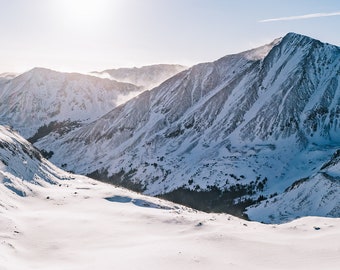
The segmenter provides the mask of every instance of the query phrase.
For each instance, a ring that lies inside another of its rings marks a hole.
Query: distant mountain
[[[54,130],[63,133],[81,125],[97,119],[113,109],[124,99],[130,95],[140,93],[142,89],[132,84],[122,83],[107,79],[103,79],[91,76],[74,73],[63,73],[41,68],[35,68],[9,80],[5,83],[0,85],[0,123],[10,125],[20,132],[25,138],[30,138],[34,141]]]
[[[309,177],[319,172],[322,165],[329,160],[340,145],[340,75],[340,48],[290,32],[283,38],[262,47],[238,54],[226,56],[214,62],[197,65],[176,75],[151,91],[147,91],[128,102],[118,107],[96,121],[64,136],[61,140],[55,141],[53,136],[46,137],[35,144],[41,149],[53,152],[52,161],[69,170],[128,187],[148,194],[160,196],[208,211],[224,211],[240,215],[247,206],[282,193],[298,179]],[[314,213],[311,207],[305,214]]]
[[[179,65],[161,64],[155,65],[145,66],[138,68],[127,68],[111,69],[105,70],[101,72],[93,72],[94,75],[102,76],[113,79],[117,81],[129,83],[136,85],[149,90],[157,86],[166,80],[180,72],[188,68],[187,67]]]

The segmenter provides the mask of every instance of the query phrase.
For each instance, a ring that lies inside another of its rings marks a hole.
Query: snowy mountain
[[[284,37],[262,47],[238,54],[226,56],[212,63],[199,64],[174,76],[151,91],[147,91],[128,102],[118,107],[96,121],[73,132],[56,141],[53,133],[36,144],[38,148],[53,152],[52,161],[68,170],[128,187],[152,195],[157,195],[207,211],[224,211],[240,215],[247,206],[282,193],[298,179],[309,177],[319,172],[323,164],[328,161],[339,147],[340,83],[340,48],[305,36],[289,33]]]
[[[91,122],[110,111],[118,105],[122,99],[132,93],[136,94],[141,92],[141,88],[133,85],[76,73],[63,73],[41,68],[35,68],[0,85],[0,123],[10,125],[20,132],[25,138],[31,138],[33,142],[40,137],[45,135],[52,130],[57,130],[61,133],[66,132],[85,123]]]
[[[105,269],[146,269],[158,269],[161,264],[163,269],[255,269],[283,269],[337,269],[339,260],[339,233],[340,219],[307,217],[283,225],[268,225],[243,220],[224,214],[210,214],[197,211],[160,199],[145,196],[82,176],[70,174],[62,171],[43,158],[35,148],[11,129],[0,126],[0,268],[5,270],[38,269],[72,269],[76,270]]]
[[[91,74],[106,77],[118,81],[122,82],[129,83],[139,86],[146,90],[147,89],[151,89],[157,86],[166,80],[178,73],[188,68],[187,67],[179,65],[161,64],[155,65],[145,66],[138,68],[125,68],[113,69],[105,70],[101,72],[94,72]]]

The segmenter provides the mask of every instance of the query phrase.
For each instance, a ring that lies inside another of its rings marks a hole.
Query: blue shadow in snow
[[[129,203],[131,202],[135,205],[141,207],[151,208],[160,209],[170,210],[172,208],[165,206],[164,206],[150,202],[145,200],[139,199],[133,199],[127,196],[112,196],[114,197],[110,197],[104,198],[107,200],[111,202],[125,203]]]
[[[14,186],[14,185],[10,179],[4,178],[3,181],[4,186],[8,189],[15,193],[19,196],[22,197],[26,197],[26,193],[24,191],[20,190]]]
[[[111,202],[126,203],[128,203],[132,201],[133,200],[129,197],[118,196],[115,196],[106,198],[105,199]]]

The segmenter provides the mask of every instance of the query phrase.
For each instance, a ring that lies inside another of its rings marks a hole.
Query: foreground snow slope
[[[249,222],[224,214],[208,214],[196,211],[162,200],[141,195],[81,176],[69,174],[58,169],[44,159],[30,144],[8,128],[0,127],[0,183],[0,270],[45,269],[70,269],[74,270],[99,269],[224,269],[337,269],[340,258],[340,219],[307,217],[282,225],[266,225],[255,222]]]
[[[152,198],[142,197],[134,193],[76,176],[74,180],[61,182],[62,187],[37,188],[36,197],[20,198],[15,202],[15,208],[2,210],[0,214],[0,270],[23,269],[134,269],[222,269],[337,269],[340,258],[340,235],[339,231],[340,219],[306,217],[287,224],[275,226],[245,221],[223,214],[207,214],[186,209]],[[104,198],[118,196],[119,201],[144,200],[143,204],[139,205],[132,202],[110,202]],[[168,209],[160,209],[146,206],[152,203]]]

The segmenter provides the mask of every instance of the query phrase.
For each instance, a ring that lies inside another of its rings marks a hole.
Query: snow
[[[260,221],[267,223],[281,223],[296,219],[296,218],[311,215],[325,217],[340,217],[340,200],[339,196],[340,192],[340,186],[339,179],[330,180],[321,174],[318,174],[312,178],[304,180],[302,183],[298,184],[287,191],[273,198],[266,200],[255,206],[249,208],[247,212],[250,219]]]
[[[273,47],[277,45],[281,42],[282,38],[278,38],[269,44],[267,44],[258,48],[247,51],[243,53],[247,60],[260,60],[265,58],[272,49]]]
[[[31,137],[37,132],[39,128],[54,121],[59,122],[67,121],[81,123],[88,123],[97,119],[105,114],[129,98],[142,92],[141,88],[134,85],[114,81],[76,73],[64,73],[42,68],[35,68],[10,80],[5,84],[0,86],[0,97],[2,101],[0,104],[0,119],[1,123],[11,125],[23,135],[27,138]]]
[[[208,214],[196,211],[154,198],[145,197],[129,191],[91,180],[81,176],[75,176],[74,180],[59,181],[60,185],[51,185],[45,188],[31,185],[35,192],[35,196],[11,199],[16,208],[6,209],[1,208],[0,217],[0,269],[8,270],[17,269],[160,269],[249,269],[336,269],[340,258],[340,235],[339,231],[340,219],[319,218],[311,217],[301,219],[282,225],[266,225],[255,222],[249,222],[224,214]],[[134,204],[132,200],[142,200],[166,208],[147,207]],[[113,197],[132,198],[131,201],[118,200],[111,202],[104,198]],[[6,204],[3,199],[8,191],[1,186],[1,204]]]
[[[135,193],[131,191],[93,180],[84,176],[70,174],[59,169],[45,159],[25,140],[9,128],[0,126],[0,270],[45,269],[70,269],[74,270],[99,269],[220,269],[337,269],[340,258],[340,218],[305,217],[286,224],[270,225],[247,221],[225,214],[210,214],[201,212],[160,199]],[[338,165],[333,163],[329,170]]]

